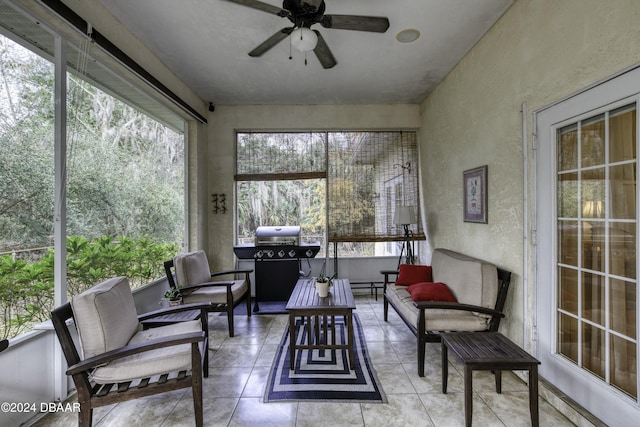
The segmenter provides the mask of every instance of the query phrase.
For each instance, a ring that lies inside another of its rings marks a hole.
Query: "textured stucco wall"
[[[314,130],[413,130],[420,126],[420,110],[418,105],[293,105],[283,106],[271,105],[257,106],[216,106],[215,112],[209,113],[208,178],[209,186],[208,193],[225,193],[227,210],[227,214],[212,214],[210,200],[207,205],[209,240],[208,253],[212,269],[218,270],[231,268],[234,264],[234,256],[231,249],[234,244],[234,221],[233,212],[234,200],[235,134],[237,130],[249,131]]]
[[[450,248],[492,261],[514,273],[507,305],[508,317],[500,329],[517,342],[523,343],[523,322],[530,328],[531,317],[525,316],[523,279],[528,271],[527,307],[532,305],[531,246],[528,260],[524,261],[523,237],[524,221],[523,194],[531,195],[531,170],[534,166],[531,148],[532,132],[531,112],[541,108],[640,61],[640,3],[636,0],[518,0],[422,104],[421,149],[421,163],[426,216],[431,246]],[[466,170],[488,164],[489,200],[488,224],[463,223],[462,172]],[[527,167],[523,166],[521,106],[525,102],[527,111]],[[523,190],[523,177],[526,172],[530,184]],[[531,219],[532,202],[527,210]]]

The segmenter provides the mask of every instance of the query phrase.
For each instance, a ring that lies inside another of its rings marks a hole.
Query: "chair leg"
[[[192,392],[194,408],[195,423],[196,427],[203,427],[203,410],[202,375],[200,370],[195,368],[201,363],[200,359],[200,355],[197,342],[192,345]]]
[[[80,404],[80,410],[78,414],[78,427],[92,427],[92,409],[89,404]]]
[[[251,317],[252,313],[251,306],[251,293],[250,289],[247,293],[246,301],[247,311],[247,316],[250,317]]]
[[[228,305],[227,311],[229,334],[230,337],[234,337],[234,320],[233,305]]]
[[[209,348],[208,337],[206,337],[204,341],[203,351],[205,352],[203,356],[203,374],[204,378],[208,378],[209,374]]]

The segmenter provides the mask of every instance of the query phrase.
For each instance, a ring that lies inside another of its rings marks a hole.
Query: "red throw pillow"
[[[401,264],[399,270],[399,274],[395,284],[400,285],[406,286],[422,282],[432,282],[432,267],[423,265]]]
[[[407,290],[411,295],[413,301],[430,301],[453,302],[457,302],[457,299],[450,289],[446,284],[439,282],[434,283],[430,282],[426,282],[424,283],[418,283],[408,287]]]

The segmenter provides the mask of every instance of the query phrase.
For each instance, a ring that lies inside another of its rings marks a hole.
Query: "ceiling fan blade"
[[[281,8],[256,0],[227,0],[236,3],[256,9],[283,17],[287,16],[291,13]]]
[[[334,67],[337,63],[332,53],[327,44],[322,36],[319,31],[313,30],[316,34],[318,38],[318,41],[314,51],[319,61],[325,70]]]
[[[293,31],[294,27],[287,27],[282,29],[277,32],[254,49],[250,53],[249,51],[249,56],[256,57],[260,56],[283,40]]]
[[[384,33],[389,27],[389,22],[388,18],[382,17],[358,16],[354,15],[324,15],[319,23],[326,28],[352,30],[374,32]]]

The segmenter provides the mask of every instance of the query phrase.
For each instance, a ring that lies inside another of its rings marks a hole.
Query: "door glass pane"
[[[583,367],[589,371],[604,379],[605,373],[605,334],[603,330],[587,323],[582,323],[582,359]]]
[[[559,349],[559,353],[565,356],[576,363],[578,363],[578,355],[579,351],[578,340],[578,320],[575,318],[561,313],[559,317],[559,327],[558,336],[559,340],[558,345]]]
[[[576,125],[570,125],[558,131],[558,171],[564,171],[576,169],[578,165],[578,133]]]
[[[583,171],[581,175],[580,187],[582,218],[604,218],[606,206],[605,205],[606,195],[605,168],[599,168],[590,170]]]
[[[586,167],[604,164],[605,160],[605,124],[604,115],[601,115],[585,121],[582,125],[581,134],[581,155],[582,167]]]
[[[604,325],[605,290],[604,282],[605,282],[604,276],[590,273],[584,273],[582,283],[582,314],[584,318],[600,325]]]
[[[636,223],[612,223],[608,229],[609,233],[610,273],[614,275],[626,277],[632,279],[636,278]]]
[[[559,308],[576,315],[578,314],[578,270],[562,267],[559,270]]]
[[[610,157],[610,162],[613,163],[626,160],[631,160],[636,158],[636,112],[634,106],[627,106],[611,112],[611,117],[609,121]]]
[[[636,215],[636,173],[635,163],[619,165],[610,167],[610,181],[611,217],[615,219],[634,219]]]
[[[611,329],[627,336],[632,339],[636,339],[636,291],[636,284],[632,282],[612,279],[610,285],[610,324]]]
[[[610,352],[611,366],[610,371],[611,383],[616,387],[632,396],[636,396],[637,384],[637,374],[636,370],[637,362],[636,343],[613,335],[611,343]]]
[[[558,249],[559,263],[570,265],[577,267],[578,265],[578,226],[576,221],[560,221],[558,229],[558,239],[559,245]]]
[[[578,218],[578,173],[566,173],[558,175],[558,216],[564,218]]]
[[[604,272],[605,258],[605,231],[603,223],[593,222],[581,222],[582,240],[582,266],[587,269]]]

